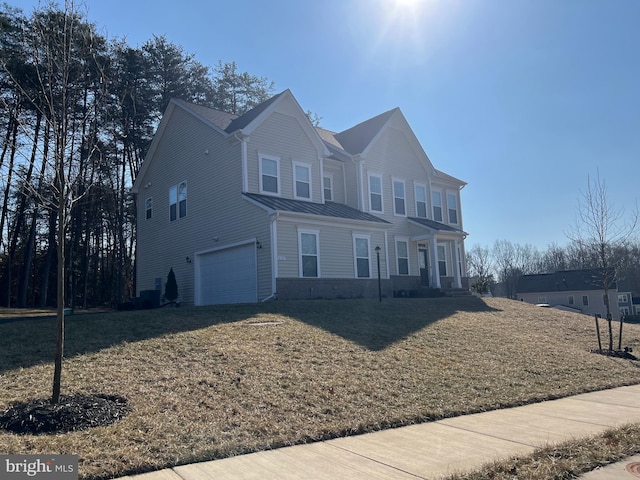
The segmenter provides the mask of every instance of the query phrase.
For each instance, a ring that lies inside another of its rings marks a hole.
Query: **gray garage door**
[[[200,255],[199,260],[199,277],[200,305],[243,303],[257,302],[257,283],[256,250],[255,245],[252,243],[244,245]]]

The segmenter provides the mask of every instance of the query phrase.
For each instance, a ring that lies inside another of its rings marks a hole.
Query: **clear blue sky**
[[[239,0],[235,1],[145,0],[86,0],[87,17],[108,37],[125,37],[131,46],[139,46],[154,35],[164,35],[204,64],[214,66],[220,61],[236,61],[240,70],[274,80],[277,92],[290,88],[303,108],[320,114],[323,128],[340,131],[386,110],[400,106],[435,167],[468,182],[462,193],[462,212],[468,247],[477,244],[492,246],[497,239],[544,248],[553,242],[566,245],[566,233],[575,222],[576,204],[587,185],[587,176],[599,174],[608,186],[610,201],[628,212],[635,208],[640,182],[640,0],[422,0],[409,5],[391,0]],[[30,13],[37,0],[8,1]]]

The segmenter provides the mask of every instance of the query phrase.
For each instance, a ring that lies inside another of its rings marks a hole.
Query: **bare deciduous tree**
[[[609,200],[606,184],[600,177],[599,171],[595,179],[587,178],[587,189],[582,193],[582,197],[578,202],[576,224],[568,236],[584,254],[594,259],[599,273],[598,283],[602,285],[605,298],[609,336],[609,350],[613,350],[613,339],[611,306],[608,301],[610,288],[620,279],[619,274],[621,267],[617,259],[621,257],[615,255],[616,250],[626,247],[638,224],[639,215],[637,206],[629,216],[625,217],[624,209],[618,208]]]

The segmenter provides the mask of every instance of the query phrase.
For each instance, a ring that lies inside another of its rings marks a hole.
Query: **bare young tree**
[[[625,217],[624,209],[616,208],[614,204],[610,202],[605,181],[601,179],[598,171],[595,179],[587,178],[587,189],[582,193],[582,197],[578,202],[576,224],[572,231],[567,236],[588,256],[594,259],[599,273],[598,283],[603,287],[606,307],[609,336],[609,351],[613,350],[613,339],[611,306],[608,300],[610,290],[619,278],[621,270],[615,251],[620,248],[625,247],[633,234],[638,224],[639,216],[637,205],[630,215]]]
[[[488,247],[475,244],[471,249],[467,251],[467,264],[469,268],[469,274],[473,277],[478,278],[472,288],[476,291],[481,294],[489,292],[489,288],[492,281],[492,273],[493,265],[490,251]]]

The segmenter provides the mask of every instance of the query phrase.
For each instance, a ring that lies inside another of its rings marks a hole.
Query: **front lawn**
[[[597,346],[593,318],[502,299],[467,298],[361,300],[277,302],[261,305],[179,308],[68,317],[62,395],[83,393],[125,396],[133,411],[121,421],[110,426],[56,435],[16,435],[0,431],[0,451],[6,453],[63,453],[80,455],[80,478],[105,478],[276,447],[561,397],[582,392],[640,382],[639,362],[588,353]],[[13,403],[50,395],[53,368],[55,319],[0,324],[0,392],[0,413]],[[623,345],[640,352],[640,325],[627,325]]]

